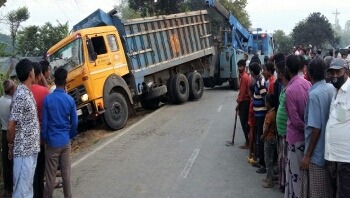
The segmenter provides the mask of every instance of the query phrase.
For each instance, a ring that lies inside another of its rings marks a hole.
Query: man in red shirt
[[[263,75],[267,83],[266,87],[268,88],[267,92],[269,93],[267,94],[274,94],[274,84],[276,79],[274,75],[275,69],[275,67],[273,63],[272,62],[268,62],[265,64],[265,68],[263,72]]]
[[[249,94],[250,78],[246,72],[245,68],[246,64],[246,61],[242,59],[242,60],[238,61],[237,66],[238,64],[238,68],[240,75],[240,82],[239,95],[238,93],[236,112],[238,109],[241,123],[244,134],[246,140],[245,145],[240,146],[241,149],[248,149],[249,147],[248,133],[249,133],[248,119],[249,113],[250,98]]]
[[[35,82],[30,88],[33,94],[33,96],[36,102],[37,109],[39,122],[41,126],[42,120],[42,109],[43,103],[45,96],[49,94],[49,91],[47,87],[39,85],[42,81],[46,82],[46,80],[43,75],[41,71],[41,67],[39,63],[35,62],[33,62],[33,66],[35,75]],[[45,160],[44,145],[42,140],[40,146],[41,148],[39,154],[38,154],[36,170],[35,171],[33,187],[34,193],[34,197],[39,198],[43,197],[44,183],[44,176]]]

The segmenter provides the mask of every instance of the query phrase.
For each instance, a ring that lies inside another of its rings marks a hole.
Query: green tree
[[[5,5],[5,4],[7,0],[0,0],[0,8]]]
[[[140,12],[142,17],[158,15],[161,15],[172,14],[180,12],[181,8],[186,0],[156,0],[158,1],[152,0],[129,0],[129,4],[130,8],[134,9],[135,11]]]
[[[40,31],[39,44],[38,48],[41,54],[39,55],[41,55],[44,53],[51,47],[67,36],[69,32],[68,22],[61,24],[61,23],[57,21],[58,24],[55,26],[53,26],[50,22],[46,22],[43,26],[40,27]]]
[[[8,76],[4,75],[6,74],[0,73],[0,95],[3,95],[4,93],[3,83],[7,78],[8,80]]]
[[[332,26],[326,17],[319,12],[315,12],[310,14],[306,19],[299,22],[294,28],[292,32],[292,38],[295,45],[303,44],[305,46],[311,45],[317,48],[323,48],[327,44],[331,44],[334,48],[339,42],[332,28]]]
[[[18,43],[19,53],[24,56],[41,56],[51,47],[57,43],[68,35],[68,22],[62,24],[58,22],[58,26],[53,26],[50,22],[46,22],[42,27],[34,26],[29,26],[20,31],[18,37]]]
[[[209,18],[211,25],[211,31],[213,35],[218,35],[219,33],[220,28],[227,26],[228,26],[228,23],[226,19],[225,19],[215,10],[207,7],[204,0],[188,0],[185,7],[189,10],[193,10],[208,9],[209,11]],[[229,10],[234,17],[247,29],[251,28],[251,24],[248,13],[245,9],[247,5],[247,0],[233,1],[234,2],[227,0],[220,0],[219,2],[228,10]]]
[[[21,8],[11,11],[7,14],[6,19],[8,23],[10,26],[10,35],[11,33],[13,51],[14,53],[15,47],[16,39],[19,28],[21,23],[25,21],[29,18],[30,14],[27,7],[21,7]]]
[[[287,54],[289,53],[291,48],[292,48],[292,40],[290,36],[285,34],[286,33],[282,30],[275,30],[273,36],[275,43],[275,51],[278,53],[283,53]]]
[[[345,24],[344,29],[339,33],[340,37],[340,47],[345,47],[349,45],[350,45],[350,20],[347,20]]]
[[[41,28],[38,26],[33,26],[35,25],[26,27],[21,31],[19,31],[18,36],[18,53],[24,56],[37,56],[39,52],[38,43],[40,35],[39,29]]]
[[[0,57],[4,57],[7,56],[6,47],[7,47],[5,43],[0,43]]]
[[[124,19],[128,19],[137,18],[141,17],[141,13],[134,10],[129,7],[129,5],[128,0],[122,0],[120,4],[116,6],[116,11],[117,9],[118,16]]]

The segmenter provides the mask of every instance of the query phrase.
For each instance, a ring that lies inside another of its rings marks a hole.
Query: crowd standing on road
[[[68,198],[72,197],[70,184],[71,164],[71,149],[70,140],[76,136],[78,122],[74,100],[66,93],[65,88],[67,76],[67,71],[62,68],[57,69],[54,75],[56,88],[50,95],[48,82],[47,81],[50,76],[50,71],[48,62],[34,63],[27,59],[22,59],[15,67],[16,72],[19,82],[18,87],[13,80],[6,80],[3,82],[4,94],[0,99],[0,117],[2,128],[2,154],[3,176],[5,192],[1,197],[26,198],[34,197],[35,198],[52,198],[53,190],[57,186],[56,175],[59,164],[62,172],[64,197]]]
[[[246,58],[239,61],[238,66],[240,74],[240,92],[237,100],[238,104],[236,110],[248,112],[248,130],[245,124],[245,116],[240,116],[244,133],[249,130],[247,142],[241,149],[250,149],[246,160],[253,166],[259,168],[255,171],[260,174],[267,173],[267,177],[263,180],[262,187],[267,188],[273,188],[276,184],[286,198],[350,198],[350,135],[349,131],[350,125],[350,94],[349,61],[346,56],[334,58],[332,52],[322,58],[320,49],[311,54],[299,46],[292,54],[288,55],[278,53],[266,60],[262,66],[256,55],[248,62]],[[242,100],[250,98],[250,110],[242,109]],[[244,65],[249,62],[249,72],[245,72]],[[277,74],[277,78],[273,77]]]

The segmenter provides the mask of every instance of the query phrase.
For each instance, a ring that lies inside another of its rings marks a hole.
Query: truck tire
[[[201,98],[203,94],[204,86],[203,79],[200,73],[196,72],[190,74],[188,78],[189,86],[189,100],[197,100]]]
[[[240,89],[239,88],[239,79],[237,78],[233,78],[235,79],[230,79],[229,81],[229,85],[231,89],[236,90]]]
[[[108,128],[112,130],[116,130],[120,129],[124,127],[127,121],[128,117],[128,108],[127,103],[124,96],[122,94],[113,92],[108,95],[107,102],[105,109],[104,116],[103,116],[105,123]]]
[[[157,98],[153,98],[155,99],[146,100],[142,100],[141,103],[142,107],[145,109],[151,109],[149,110],[157,109],[159,106],[160,100]]]
[[[168,102],[172,103],[176,103],[176,99],[173,92],[173,80],[175,76],[176,75],[173,75],[168,79],[167,84],[167,88]]]
[[[176,74],[174,77],[173,81],[172,79],[172,86],[173,84],[172,90],[175,100],[174,102],[178,104],[183,103],[187,101],[189,96],[189,84],[187,79],[185,75],[183,74]]]
[[[205,87],[210,88],[214,88],[215,86],[215,82],[214,78],[210,77],[211,78],[205,78],[203,79],[204,85]]]

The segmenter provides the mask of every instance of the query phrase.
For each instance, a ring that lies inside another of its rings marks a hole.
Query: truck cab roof
[[[117,31],[115,27],[113,26],[99,26],[101,27],[96,27],[83,29],[76,31],[72,33],[62,40],[50,48],[47,53],[49,55],[61,48],[63,46],[69,43],[77,38],[81,37],[82,35],[86,35],[93,34],[97,32],[100,33],[109,32],[113,32]]]

